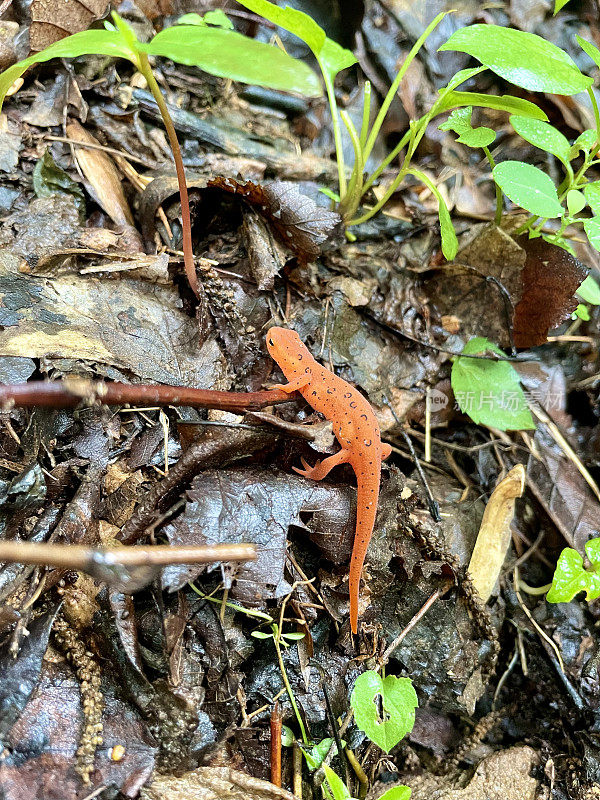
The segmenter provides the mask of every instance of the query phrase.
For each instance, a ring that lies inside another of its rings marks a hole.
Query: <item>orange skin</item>
[[[350,618],[351,630],[356,635],[358,628],[358,604],[361,572],[375,523],[380,484],[381,461],[391,455],[391,446],[381,442],[379,425],[368,401],[351,385],[322,366],[314,359],[295,331],[277,327],[269,329],[266,339],[268,351],[283,372],[289,383],[270,387],[290,393],[298,391],[313,408],[333,423],[333,432],[341,446],[341,450],[311,467],[302,459],[304,469],[294,468],[300,475],[315,480],[322,480],[337,464],[350,463],[357,480],[357,512],[356,531],[349,574]]]

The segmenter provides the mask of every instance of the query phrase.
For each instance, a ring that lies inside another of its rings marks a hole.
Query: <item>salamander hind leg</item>
[[[333,455],[321,461],[318,461],[313,468],[306,462],[304,458],[301,459],[304,469],[293,467],[294,471],[303,476],[315,480],[321,480],[336,466],[344,463],[348,463],[349,459],[349,451],[343,448]]]

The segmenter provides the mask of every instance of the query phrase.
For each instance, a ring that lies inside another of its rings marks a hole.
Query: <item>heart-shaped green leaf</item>
[[[587,601],[598,599],[600,595],[600,537],[587,542],[585,546],[585,552],[592,565],[591,570],[586,570],[583,565],[583,559],[580,553],[571,548],[565,548],[559,557],[553,579],[551,588],[546,597],[547,601],[551,603],[568,602],[577,594],[582,591],[586,592]]]
[[[410,678],[400,678],[390,675],[383,679],[376,671],[367,671],[357,678],[351,697],[351,703],[357,726],[376,744],[387,753],[413,728],[415,719],[415,709],[418,705],[418,700]]]

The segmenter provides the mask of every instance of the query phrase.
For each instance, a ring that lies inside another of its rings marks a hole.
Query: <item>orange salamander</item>
[[[356,635],[358,627],[358,606],[360,578],[369,542],[374,528],[379,494],[381,462],[391,454],[391,446],[381,442],[379,425],[370,405],[363,395],[348,383],[318,363],[312,356],[295,331],[274,326],[268,331],[266,339],[268,351],[284,373],[289,383],[272,387],[290,393],[298,390],[311,407],[333,423],[333,431],[341,447],[340,451],[311,467],[302,459],[304,469],[294,468],[302,476],[320,481],[337,465],[349,463],[354,471],[357,481],[357,510],[356,531],[349,574],[350,618],[351,630]]]

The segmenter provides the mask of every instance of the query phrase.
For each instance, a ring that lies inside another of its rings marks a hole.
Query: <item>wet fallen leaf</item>
[[[265,599],[282,597],[290,590],[284,576],[288,530],[292,525],[302,527],[301,512],[316,511],[329,505],[330,487],[291,475],[255,468],[237,468],[226,472],[209,470],[196,477],[187,493],[187,501],[184,513],[163,529],[171,544],[211,544],[243,541],[258,544],[258,556],[255,562],[243,564],[235,571],[232,596],[255,605]],[[205,571],[204,567],[175,565],[163,571],[163,586],[172,592]]]
[[[32,800],[42,797],[46,800],[82,800],[101,786],[109,787],[129,798],[137,797],[139,790],[148,780],[153,770],[157,747],[145,723],[132,705],[117,698],[118,692],[108,672],[102,685],[105,706],[102,718],[103,726],[103,742],[96,752],[95,769],[91,777],[91,785],[85,785],[74,769],[82,722],[82,710],[80,686],[71,669],[64,665],[44,662],[38,689],[9,733],[7,740],[7,752],[0,765],[0,792],[5,800]],[[113,757],[115,747],[125,749],[119,760]]]

